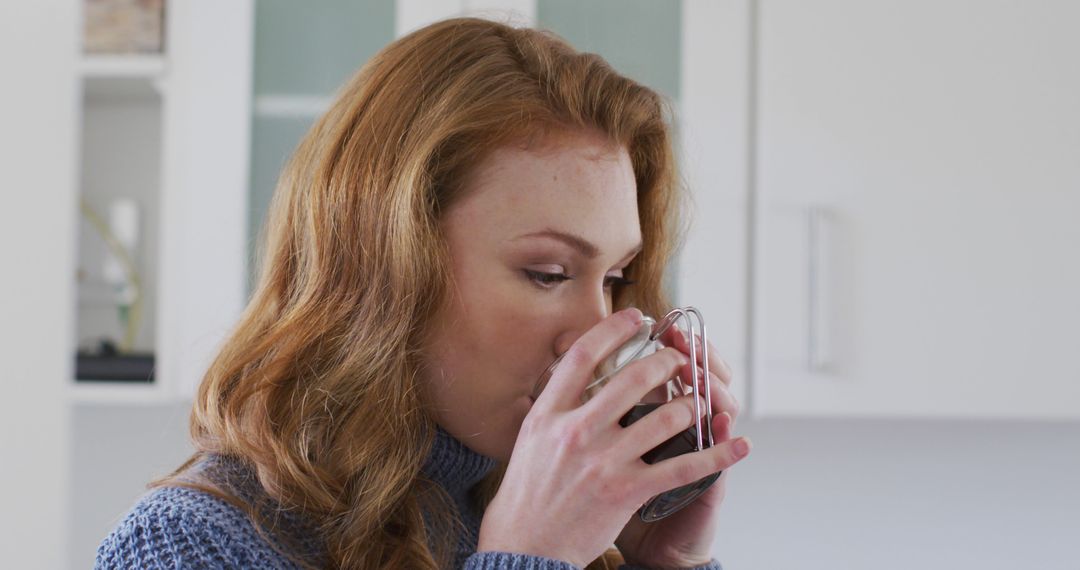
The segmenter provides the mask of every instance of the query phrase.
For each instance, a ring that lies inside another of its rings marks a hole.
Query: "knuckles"
[[[587,427],[583,421],[567,421],[557,428],[554,435],[558,444],[559,448],[570,454],[579,454],[587,451],[589,435]]]
[[[740,412],[742,407],[738,400],[731,398],[731,409],[726,410],[732,418],[732,420],[736,419]]]
[[[688,358],[676,349],[671,347],[666,347],[641,360],[633,366],[626,368],[632,378],[628,378],[632,388],[643,391],[652,388],[657,382],[657,378],[667,379],[677,373],[680,368],[689,363]]]
[[[737,418],[742,408],[741,403],[733,396],[728,388],[724,384],[713,384],[713,409],[716,414],[724,410],[730,414],[733,420]]]
[[[637,484],[634,478],[610,469],[609,465],[597,459],[593,461],[582,471],[582,475],[585,479],[593,499],[605,505],[614,507],[626,505],[629,500],[633,500],[639,493]]]
[[[518,438],[527,438],[536,434],[547,421],[547,414],[543,411],[534,407],[525,417],[521,425]]]
[[[730,444],[724,446],[724,452],[713,457],[712,461],[711,472],[719,471],[727,468],[737,462],[737,458]]]
[[[665,434],[675,434],[687,428],[688,425],[693,422],[693,405],[690,401],[688,405],[664,406],[658,410],[660,427]]]
[[[564,354],[559,367],[562,368],[564,364],[567,369],[575,370],[580,369],[589,369],[593,359],[588,349],[579,343],[574,343]]]
[[[675,480],[673,485],[677,487],[685,485],[693,482],[700,478],[698,472],[700,471],[695,462],[684,462],[676,467],[673,471]]]
[[[666,354],[665,358],[667,358],[669,363],[668,366],[677,369],[690,363],[690,359],[680,351],[673,347],[665,347],[658,352]]]

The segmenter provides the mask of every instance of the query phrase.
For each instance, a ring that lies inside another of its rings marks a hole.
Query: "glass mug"
[[[678,375],[648,394],[620,419],[620,426],[627,427],[662,405],[679,396],[694,394],[695,424],[644,454],[641,460],[651,464],[686,453],[703,450],[714,445],[711,427],[712,409],[708,368],[707,340],[704,321],[699,311],[692,307],[674,308],[658,322],[649,316],[644,316],[640,327],[633,337],[604,359],[593,373],[593,381],[588,384],[582,395],[582,403],[588,401],[617,373],[629,363],[664,348],[659,338],[681,318],[687,322],[686,331],[694,332],[692,317],[696,318],[698,326],[697,334],[700,338],[702,359],[698,361],[697,339],[693,333],[689,335],[692,368],[692,386],[687,386]],[[692,483],[664,492],[648,500],[639,510],[639,517],[646,522],[652,522],[667,517],[685,507],[702,494],[723,472],[716,472]],[[533,393],[534,400],[540,395],[561,359],[561,355],[541,374]],[[703,426],[699,395],[699,364],[704,373],[705,406],[708,419]]]

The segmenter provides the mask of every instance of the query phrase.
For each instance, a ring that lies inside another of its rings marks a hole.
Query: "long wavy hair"
[[[598,55],[578,52],[554,34],[463,17],[431,24],[386,46],[343,86],[329,110],[311,127],[282,172],[260,240],[260,270],[252,298],[200,384],[190,421],[196,453],[171,475],[151,485],[182,485],[208,491],[244,509],[272,544],[281,543],[264,511],[225,487],[185,476],[188,468],[211,453],[232,458],[246,466],[274,504],[311,522],[323,550],[318,559],[305,559],[284,546],[277,547],[301,565],[349,569],[397,567],[431,569],[449,566],[457,522],[445,493],[421,472],[436,432],[419,376],[425,334],[452,287],[448,249],[439,228],[440,214],[457,199],[469,170],[494,148],[544,132],[596,131],[629,151],[636,179],[643,250],[624,272],[636,284],[613,292],[615,309],[633,305],[652,315],[670,309],[663,287],[664,268],[683,230],[679,224],[682,198],[674,167],[668,103],[656,92],[617,73]],[[482,508],[490,501],[506,468],[503,464],[473,490]],[[609,568],[620,560],[613,549],[588,567]]]

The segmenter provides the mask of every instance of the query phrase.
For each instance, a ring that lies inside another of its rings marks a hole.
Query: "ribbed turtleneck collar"
[[[497,460],[478,453],[467,447],[440,426],[436,426],[435,438],[422,470],[425,475],[442,486],[451,496],[460,497],[492,471],[497,465]],[[252,500],[261,490],[254,472],[247,464],[235,458],[211,453],[201,461],[202,473],[211,481],[219,484],[224,483],[244,500]]]
[[[478,453],[469,448],[438,425],[434,441],[423,468],[424,474],[443,487],[452,497],[459,498],[480,481],[496,467],[497,460]]]
[[[468,491],[498,466],[496,460],[473,451],[440,427],[437,427],[434,442],[423,467],[423,474],[445,489],[456,504],[465,527],[464,532],[457,540],[457,568],[477,548],[478,534],[482,514],[470,500]],[[260,504],[268,520],[275,521],[275,532],[294,543],[298,554],[318,566],[322,566],[323,546],[314,527],[309,525],[299,513],[277,510],[275,502],[259,502],[266,498],[253,469],[241,460],[210,453],[201,464],[202,476],[217,485],[223,485],[246,502]]]

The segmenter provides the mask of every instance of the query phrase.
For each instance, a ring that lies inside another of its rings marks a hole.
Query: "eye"
[[[556,283],[573,279],[570,276],[563,273],[551,273],[543,272],[527,269],[522,269],[527,278],[538,286],[547,289],[553,288]]]
[[[609,276],[605,278],[605,282],[604,286],[608,289],[615,287],[621,287],[630,285],[635,283],[635,281],[619,276]]]

